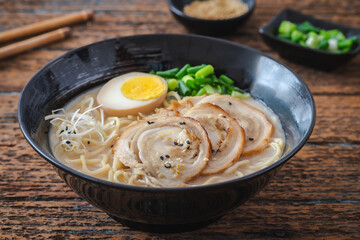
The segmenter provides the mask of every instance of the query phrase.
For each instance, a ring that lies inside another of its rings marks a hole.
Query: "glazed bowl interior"
[[[130,222],[144,224],[191,224],[207,221],[223,215],[251,197],[263,188],[278,169],[302,147],[311,134],[315,120],[315,108],[312,96],[304,82],[287,67],[257,51],[242,45],[214,38],[194,35],[163,34],[165,35],[140,35],[111,39],[99,42],[73,50],[54,60],[45,66],[34,75],[23,90],[18,107],[19,122],[24,135],[30,144],[37,152],[54,166],[59,174],[72,189],[89,202],[115,218]],[[194,65],[205,63],[212,64],[218,72],[225,73],[236,81],[237,86],[250,92],[252,96],[268,105],[279,117],[283,127],[286,139],[286,149],[280,160],[266,168],[244,177],[221,183],[205,186],[198,186],[186,188],[155,188],[124,185],[110,182],[85,175],[64,165],[54,157],[50,148],[48,138],[49,122],[43,119],[54,109],[60,108],[71,99],[84,91],[99,85],[116,76],[133,71],[148,72],[152,69],[161,70],[182,66],[187,63]],[[220,198],[224,200],[208,202],[208,199]]]

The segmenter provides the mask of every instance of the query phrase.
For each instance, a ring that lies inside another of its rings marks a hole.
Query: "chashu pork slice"
[[[119,166],[119,162],[124,165],[131,168],[143,168],[147,175],[155,178],[159,182],[163,182],[162,186],[166,186],[169,181],[185,183],[201,173],[205,167],[211,155],[211,144],[206,132],[199,122],[191,118],[174,116],[163,117],[143,120],[130,126],[122,133],[113,147],[114,157],[114,164]]]
[[[239,124],[244,130],[246,134],[245,144],[244,149],[242,155],[247,155],[255,153],[260,152],[267,147],[270,138],[273,131],[273,126],[267,118],[263,112],[258,109],[247,104],[240,99],[226,95],[215,94],[204,97],[200,101],[196,101],[195,105],[201,104],[206,102],[214,104],[220,107],[228,113],[229,115],[237,120]]]
[[[201,174],[214,174],[224,170],[231,166],[233,162],[238,160],[243,150],[245,139],[245,133],[236,120],[219,107],[210,103],[202,103],[190,108],[186,111],[184,111],[184,115],[196,119],[206,130],[212,145],[212,153],[209,161]]]
[[[169,107],[168,108],[168,109],[173,111],[182,112],[182,113],[195,105],[203,99],[209,95],[206,94],[201,96],[186,97],[184,98],[180,101],[173,101]]]

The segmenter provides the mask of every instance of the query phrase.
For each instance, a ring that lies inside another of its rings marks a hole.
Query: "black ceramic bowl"
[[[253,196],[264,187],[284,163],[290,159],[305,143],[313,130],[315,118],[315,106],[311,93],[305,84],[294,72],[275,60],[268,57],[260,52],[239,44],[219,39],[195,35],[139,35],[106,40],[88,45],[69,52],[47,64],[32,77],[23,90],[18,105],[18,118],[23,134],[33,148],[44,158],[53,165],[60,176],[76,193],[91,204],[101,209],[117,220],[132,227],[150,231],[182,231],[200,227],[209,223],[237,207]],[[110,182],[85,175],[66,166],[55,159],[49,146],[48,136],[49,122],[44,120],[44,116],[53,110],[61,107],[73,97],[118,75],[133,71],[147,72],[151,69],[159,70],[182,66],[186,63],[196,65],[202,63],[212,64],[217,70],[225,73],[237,81],[238,86],[247,90],[256,98],[266,103],[280,118],[286,137],[286,150],[280,160],[268,167],[250,175],[229,181],[211,185],[182,188],[156,188],[124,185]]]
[[[300,13],[291,9],[284,9],[267,24],[259,29],[259,32],[266,44],[278,52],[280,56],[286,59],[311,67],[322,70],[331,70],[340,65],[345,63],[356,55],[360,50],[360,45],[359,43],[348,52],[346,53],[331,53],[315,49],[304,47],[298,44],[283,40],[277,37],[276,36],[280,23],[284,20],[288,20],[297,24],[306,21],[308,21],[317,27],[328,30],[333,29],[337,29],[343,32],[346,37],[357,36],[360,40],[360,28],[355,28],[349,27],[314,18],[313,16]]]
[[[211,20],[201,19],[193,17],[186,15],[183,11],[184,7],[195,0],[167,0],[169,8],[174,17],[181,23],[191,32],[200,34],[216,36],[225,35],[235,31],[238,27],[245,23],[247,19],[251,16],[255,8],[256,0],[243,0],[243,2],[247,4],[250,10],[238,17],[229,19],[219,20]]]

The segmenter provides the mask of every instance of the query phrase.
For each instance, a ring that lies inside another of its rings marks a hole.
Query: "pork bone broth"
[[[73,100],[61,109],[56,110],[45,118],[51,121],[50,142],[54,156],[66,165],[86,174],[113,182],[125,184],[159,187],[182,187],[215,183],[244,176],[260,170],[274,163],[281,157],[285,143],[284,135],[278,117],[262,103],[252,98],[241,100],[234,97],[216,94],[197,97],[187,97],[179,101],[170,103],[167,98],[163,104],[164,108],[159,108],[147,115],[140,114],[136,116],[131,115],[121,117],[105,114],[101,107],[96,100],[100,88],[87,92]],[[237,111],[240,105],[249,111]],[[169,92],[167,96],[172,96],[173,92]],[[151,112],[152,108],[146,111]]]

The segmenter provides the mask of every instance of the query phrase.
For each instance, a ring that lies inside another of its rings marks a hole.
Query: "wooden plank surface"
[[[360,1],[354,0],[337,1],[333,0],[276,0],[272,1],[258,0],[255,12],[248,22],[235,33],[222,38],[255,48],[284,63],[297,73],[308,85],[315,98],[317,110],[317,119],[315,129],[308,143],[292,160],[287,163],[269,185],[257,196],[212,225],[195,231],[179,234],[150,234],[127,228],[115,222],[104,213],[82,200],[65,185],[48,163],[35,153],[23,137],[17,122],[17,104],[21,90],[34,73],[51,60],[74,48],[112,37],[151,33],[187,33],[186,29],[173,19],[168,10],[165,0],[38,0],[14,1],[0,0],[0,31],[83,9],[95,9],[96,17],[94,22],[73,26],[73,36],[67,40],[36,49],[0,62],[0,239],[265,239],[360,239],[360,70],[360,55],[330,73],[312,69],[284,60],[275,52],[262,42],[257,30],[282,9],[288,7],[328,20],[354,27],[360,27]]]

